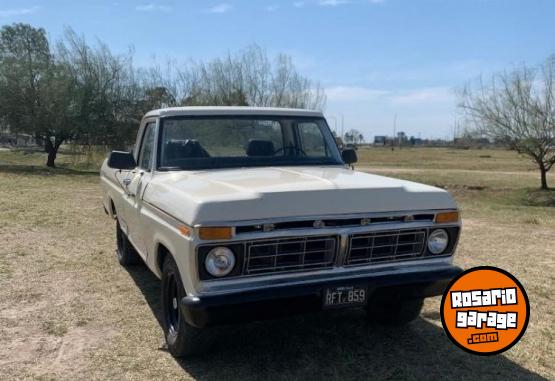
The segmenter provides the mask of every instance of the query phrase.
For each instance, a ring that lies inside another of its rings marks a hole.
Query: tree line
[[[88,146],[103,146],[107,148],[123,148],[133,141],[135,131],[142,117],[147,111],[161,107],[214,105],[231,106],[265,106],[322,109],[327,98],[320,84],[300,75],[289,56],[281,54],[271,59],[262,48],[253,45],[241,52],[206,62],[192,62],[182,65],[170,60],[164,65],[155,64],[149,67],[139,67],[133,63],[133,50],[123,54],[114,54],[103,41],[92,45],[68,27],[60,40],[51,43],[44,29],[20,23],[3,26],[0,30],[0,127],[14,133],[32,134],[47,152],[47,166],[54,167],[59,147],[67,142]]]

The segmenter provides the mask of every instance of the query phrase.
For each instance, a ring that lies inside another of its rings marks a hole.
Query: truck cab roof
[[[324,117],[321,111],[304,109],[281,108],[259,107],[229,106],[195,106],[193,107],[172,107],[153,110],[147,113],[144,118],[159,117],[186,116],[190,115],[195,116],[226,115],[253,115],[278,116]]]

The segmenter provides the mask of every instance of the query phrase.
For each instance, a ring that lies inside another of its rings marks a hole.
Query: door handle
[[[134,176],[132,177],[128,177],[124,179],[123,180],[123,186],[124,184],[126,190],[126,194],[131,197],[135,197],[137,195],[129,190],[129,186],[133,181]],[[135,170],[131,172],[131,174],[136,175],[137,173],[142,177],[144,173],[144,171],[140,171]],[[139,179],[138,181],[140,184],[141,179]]]
[[[129,192],[129,186],[132,182],[132,179],[130,178],[124,178],[122,182],[125,188],[125,193],[126,195],[131,197],[135,197],[135,193],[134,195],[130,190]]]

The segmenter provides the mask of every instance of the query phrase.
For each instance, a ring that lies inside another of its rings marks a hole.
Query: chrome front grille
[[[351,265],[411,259],[422,256],[426,240],[426,229],[420,229],[418,230],[398,230],[358,234],[353,235],[349,237],[350,242],[348,255],[346,261],[346,265]]]
[[[316,269],[332,267],[335,261],[337,250],[337,242],[338,240],[336,236],[325,236],[323,237],[310,237],[290,238],[251,242],[246,244],[246,254],[244,270],[244,275],[249,275],[290,271]]]

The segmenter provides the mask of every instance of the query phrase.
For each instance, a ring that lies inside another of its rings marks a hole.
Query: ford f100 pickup
[[[133,152],[113,151],[102,165],[101,179],[105,212],[116,221],[117,257],[122,266],[144,262],[161,281],[161,304],[164,330],[169,350],[176,357],[191,355],[201,350],[210,326],[260,318],[272,318],[305,311],[349,307],[365,308],[369,319],[384,324],[406,324],[418,317],[424,298],[441,294],[447,285],[462,270],[452,264],[461,226],[458,208],[449,193],[435,187],[353,170],[358,155],[351,149],[340,151],[322,113],[310,110],[238,107],[178,107],[147,112],[140,125]]]

